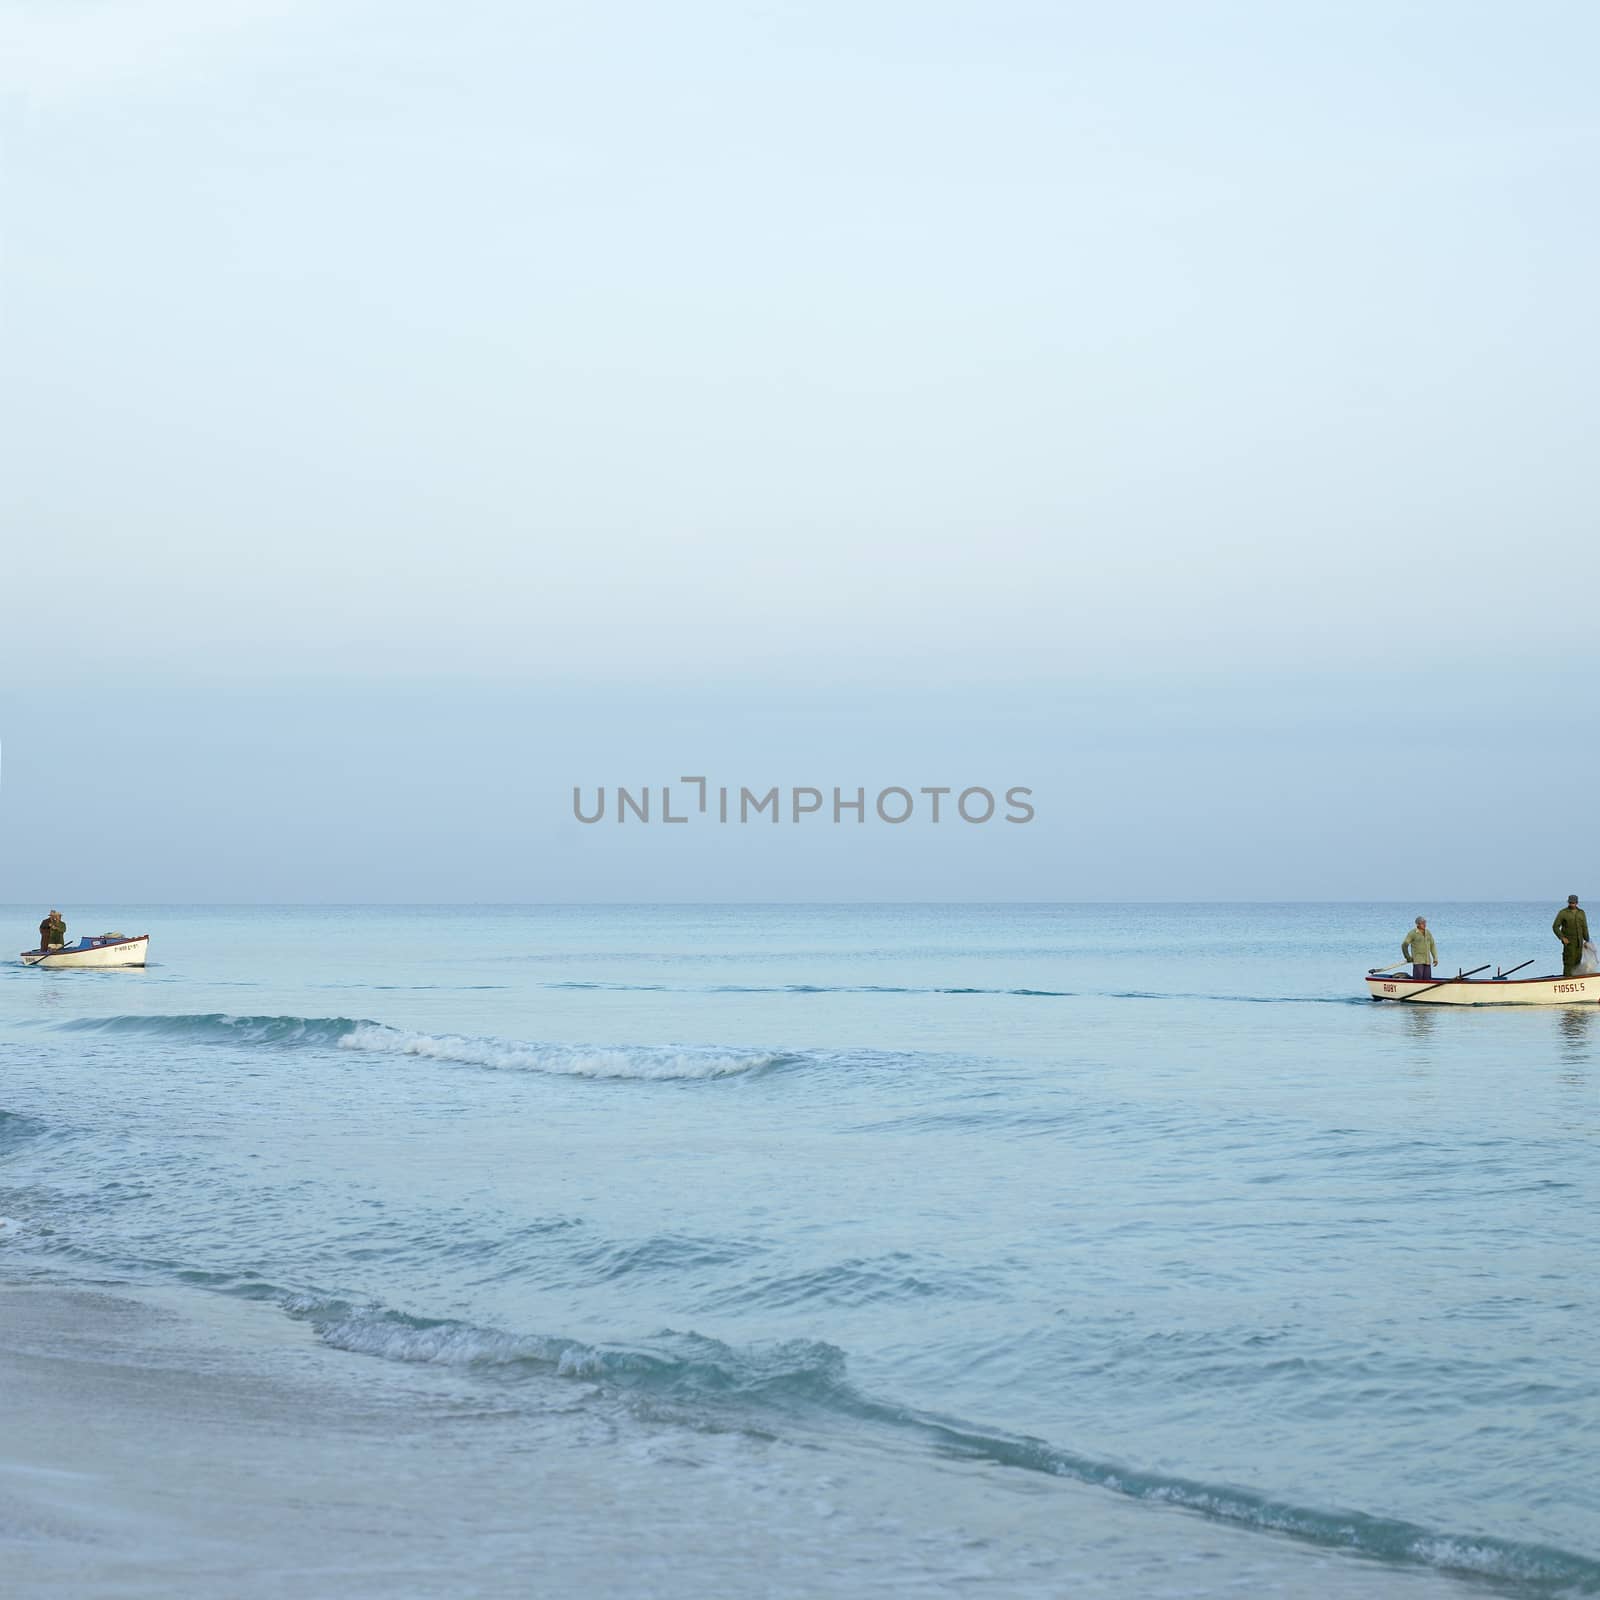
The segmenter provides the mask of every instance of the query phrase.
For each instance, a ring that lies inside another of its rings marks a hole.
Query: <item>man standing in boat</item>
[[[1557,913],[1551,928],[1563,945],[1563,977],[1573,976],[1582,960],[1584,943],[1590,938],[1585,914],[1579,907],[1577,895],[1569,895],[1566,907]]]
[[[1402,957],[1412,963],[1412,978],[1432,980],[1432,966],[1438,959],[1435,941],[1428,929],[1425,917],[1417,916],[1413,930],[1408,931],[1402,942]]]
[[[40,940],[39,949],[44,950],[64,944],[66,926],[58,910],[53,908],[39,926]]]

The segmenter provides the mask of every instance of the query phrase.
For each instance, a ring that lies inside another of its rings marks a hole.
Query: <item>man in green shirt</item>
[[[1579,908],[1577,895],[1569,895],[1566,907],[1557,913],[1551,928],[1561,942],[1563,949],[1563,977],[1573,976],[1582,960],[1584,944],[1590,937],[1585,913]]]
[[[1402,956],[1413,963],[1411,976],[1415,979],[1432,979],[1432,965],[1438,960],[1435,942],[1427,927],[1426,919],[1420,916],[1415,919],[1415,927],[1407,933],[1402,942]]]

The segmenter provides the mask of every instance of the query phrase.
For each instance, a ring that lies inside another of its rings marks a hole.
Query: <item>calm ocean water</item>
[[[941,1461],[977,1464],[986,1495],[958,1509],[972,1538],[1004,1550],[1006,1495],[1058,1494],[1062,1545],[1040,1560],[1036,1593],[1114,1581],[1120,1554],[1091,1548],[1102,1515],[1124,1542],[1183,1553],[1223,1526],[1239,1534],[1182,1592],[1328,1593],[1327,1562],[1352,1558],[1370,1594],[1424,1575],[1463,1592],[1600,1594],[1600,1017],[1594,1008],[1459,1011],[1374,1005],[1360,993],[1364,969],[1392,959],[1414,911],[1428,911],[1446,968],[1559,962],[1550,903],[1533,905],[686,907],[367,909],[66,908],[71,931],[152,932],[148,971],[0,975],[0,1280],[183,1290],[197,1307],[249,1300],[338,1354],[353,1392],[384,1372],[428,1366],[459,1395],[493,1397],[481,1450],[502,1451],[522,1406],[584,1450],[629,1451],[659,1435],[748,1441],[726,1471],[759,1476],[764,1452],[792,1444],[913,1487]],[[839,1593],[916,1580],[922,1555],[884,1518],[841,1524]],[[747,1526],[751,1593],[766,1592],[759,1514]],[[12,953],[28,944],[43,907],[7,912]],[[654,1593],[706,1593],[703,1573],[656,1574]],[[530,1516],[544,1547],[591,1534]],[[653,1472],[707,1470],[687,1446]]]

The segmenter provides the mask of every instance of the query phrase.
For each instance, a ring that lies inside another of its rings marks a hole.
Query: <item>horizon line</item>
[[[203,909],[366,910],[486,909],[499,910],[560,909],[841,909],[925,907],[961,908],[1158,906],[1163,907],[1235,906],[1252,907],[1319,906],[1411,906],[1424,903],[1439,906],[1566,904],[1566,896],[1545,896],[1450,899],[1423,895],[1397,899],[1372,899],[1356,897],[1271,899],[1239,898],[1155,899],[1134,896],[1087,900],[1025,899],[987,900],[909,900],[891,899],[835,900],[488,900],[326,900],[188,900],[166,901],[135,899],[84,900],[79,903],[89,906],[137,907],[158,910]],[[0,910],[27,910],[44,901],[40,898],[0,902]]]

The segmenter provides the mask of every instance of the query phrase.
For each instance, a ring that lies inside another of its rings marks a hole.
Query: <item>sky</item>
[[[1594,787],[1587,584],[1595,494],[1597,11],[1584,4],[942,3],[416,4],[393,0],[0,0],[0,899],[184,900],[1546,898],[1582,888],[1584,811]],[[670,783],[688,773],[738,785],[1033,787],[1029,825],[582,826],[571,789]]]

